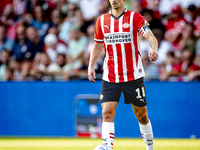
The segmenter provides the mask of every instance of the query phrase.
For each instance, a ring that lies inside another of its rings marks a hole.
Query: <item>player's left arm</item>
[[[156,61],[158,58],[158,44],[157,40],[151,31],[150,29],[148,32],[147,32],[143,35],[144,37],[149,43],[151,47],[151,51],[149,53],[149,59],[152,61]]]

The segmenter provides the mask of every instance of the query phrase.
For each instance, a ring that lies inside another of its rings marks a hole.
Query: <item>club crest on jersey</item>
[[[129,28],[130,26],[130,24],[126,23],[125,22],[122,26],[124,27],[122,28]]]

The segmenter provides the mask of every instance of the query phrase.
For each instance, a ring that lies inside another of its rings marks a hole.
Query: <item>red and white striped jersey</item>
[[[140,54],[139,45],[139,41],[138,34],[143,35],[150,30],[147,26],[147,23],[143,17],[138,13],[126,10],[117,18],[113,15],[112,15],[111,11],[105,14],[98,17],[95,26],[95,30],[94,41],[98,43],[104,43],[104,51],[105,55],[104,64],[103,80],[110,82],[115,83],[125,82],[137,79],[145,76]]]

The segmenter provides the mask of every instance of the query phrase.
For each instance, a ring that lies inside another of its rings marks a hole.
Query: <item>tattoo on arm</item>
[[[150,40],[150,46],[152,47],[153,46],[153,42],[151,38]]]

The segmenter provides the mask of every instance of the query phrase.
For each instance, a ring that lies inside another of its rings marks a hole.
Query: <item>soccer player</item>
[[[158,47],[158,44],[156,39],[150,30],[148,24],[142,16],[138,13],[126,10],[124,6],[125,0],[109,0],[112,7],[111,11],[105,14],[98,17],[95,26],[94,45],[91,52],[89,65],[88,70],[88,77],[91,82],[95,82],[96,74],[93,68],[98,59],[101,50],[104,47],[105,58],[104,63],[104,69],[101,93],[100,98],[103,111],[102,112],[103,121],[102,126],[102,139],[103,145],[107,145],[113,148],[114,136],[114,120],[116,108],[120,98],[121,92],[123,92],[125,99],[124,103],[131,104],[137,119],[138,119],[141,133],[146,145],[146,150],[153,150],[153,136],[151,124],[150,119],[149,121],[146,105],[146,97],[144,83],[143,79],[144,75],[144,70],[142,64],[139,47],[139,43],[138,34],[143,35],[148,41],[151,47],[151,51],[149,53],[149,59],[152,61],[156,61],[158,57],[157,51]]]

